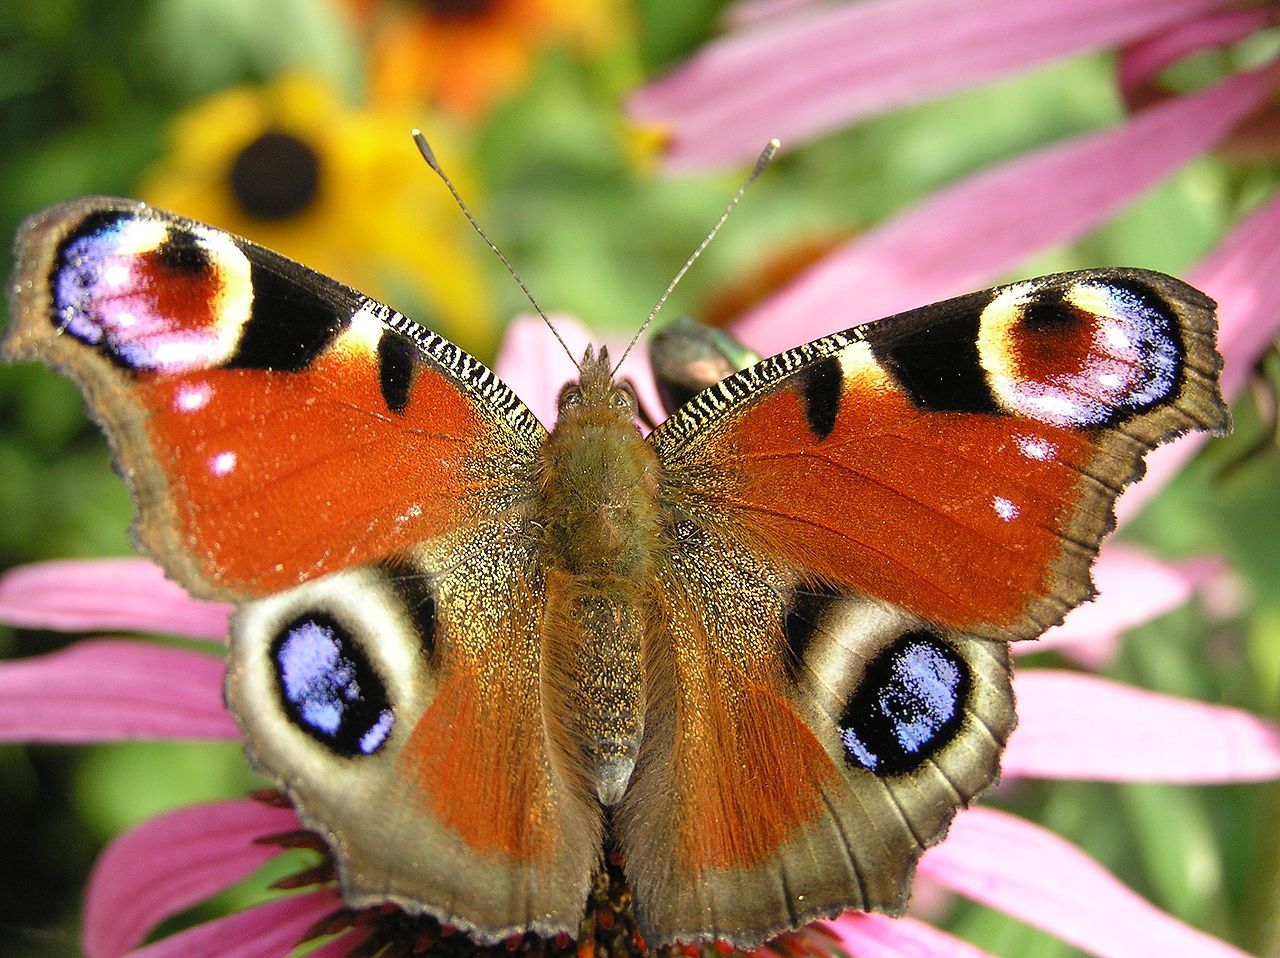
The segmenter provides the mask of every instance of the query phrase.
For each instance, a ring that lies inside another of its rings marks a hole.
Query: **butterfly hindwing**
[[[691,523],[679,529],[679,545],[658,584],[665,631],[653,637],[648,677],[651,699],[640,761],[616,823],[642,929],[654,941],[726,939],[746,949],[786,929],[847,908],[898,912],[905,903],[912,867],[923,848],[939,839],[953,813],[993,782],[1013,718],[1005,645],[947,633],[877,600],[801,588],[785,568],[762,559],[722,532]]]
[[[489,942],[529,931],[575,934],[602,843],[600,810],[545,734],[541,680],[545,591],[529,544],[511,540],[499,520],[478,528],[481,538],[442,557],[425,548],[396,563],[358,566],[242,607],[234,618],[227,698],[241,725],[254,763],[286,788],[303,820],[324,835],[338,862],[344,901],[353,907],[398,904],[411,913],[427,913]]]
[[[517,398],[480,363],[446,341],[353,290],[249,242],[133,201],[92,198],[56,207],[30,222],[20,237],[12,323],[2,347],[6,358],[40,358],[78,380],[110,440],[139,507],[136,538],[181,584],[200,596],[236,600],[268,594],[453,530],[517,497],[545,431]]]

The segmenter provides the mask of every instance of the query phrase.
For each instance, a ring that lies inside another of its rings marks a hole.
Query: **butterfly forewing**
[[[945,627],[1005,640],[1034,637],[1091,594],[1088,571],[1102,535],[1111,528],[1114,497],[1142,469],[1141,456],[1157,443],[1194,427],[1223,431],[1230,420],[1218,393],[1213,302],[1178,280],[1141,270],[1110,270],[1063,274],[978,293],[833,335],[776,356],[698,394],[652,434],[673,493],[689,511],[710,516],[753,546],[802,569],[815,579],[879,597]]]
[[[79,381],[114,447],[139,507],[136,538],[187,589],[205,597],[237,600],[265,595],[440,535],[528,495],[530,467],[546,432],[519,400],[476,359],[393,311],[325,277],[251,243],[133,201],[89,198],[57,207],[29,222],[20,238],[12,323],[3,341],[5,357],[43,359]]]

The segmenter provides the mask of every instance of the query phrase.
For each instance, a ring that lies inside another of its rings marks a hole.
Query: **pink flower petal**
[[[735,332],[757,350],[769,354],[827,333],[986,285],[1038,249],[1073,238],[1100,222],[1189,159],[1212,146],[1280,86],[1280,69],[1239,75],[1197,95],[1177,98],[1145,110],[1123,125],[1028,154],[953,185],[831,255],[735,324]]]
[[[1190,600],[1195,591],[1224,569],[1223,561],[1214,557],[1203,557],[1168,563],[1158,560],[1142,550],[1110,541],[1103,548],[1093,569],[1097,597],[1072,611],[1061,625],[1050,629],[1036,641],[1014,643],[1012,649],[1017,655],[1056,648],[1086,667],[1099,668],[1110,660],[1123,633],[1127,630],[1155,619]]]
[[[230,608],[223,604],[195,600],[169,579],[157,565],[142,558],[119,558],[115,559],[52,561],[16,568],[0,576],[0,621],[18,627],[67,631],[119,630],[164,633],[196,638],[225,639]]]
[[[1222,376],[1223,393],[1232,398],[1243,388],[1257,361],[1280,332],[1280,196],[1276,196],[1241,222],[1208,258],[1192,271],[1187,280],[1216,299],[1219,305],[1219,348],[1226,360]],[[1192,433],[1148,455],[1146,477],[1125,492],[1117,504],[1117,516],[1122,523],[1133,515],[1191,458],[1208,437],[1202,433]]]
[[[1197,14],[1225,5],[1223,0],[868,0],[800,12],[712,43],[675,71],[634,94],[628,108],[637,121],[661,126],[670,138],[666,163],[671,170],[684,170],[749,160],[773,136],[791,144],[873,114],[993,80],[1049,60],[1130,41]]]
[[[35,657],[0,664],[0,742],[94,742],[127,739],[236,739],[239,731],[224,706],[222,696],[223,659],[213,655],[127,640],[100,639],[83,641],[65,649]]]
[[[1231,44],[1269,25],[1275,17],[1272,12],[1262,8],[1248,10],[1224,10],[1175,25],[1154,35],[1142,39],[1120,52],[1117,69],[1118,81],[1126,100],[1132,102],[1143,87],[1152,81],[1160,70],[1182,58],[1203,49]]]
[[[859,958],[989,958],[989,953],[944,932],[908,917],[894,919],[883,915],[866,913],[849,913],[825,924],[837,935],[846,952]]]
[[[1246,953],[1163,912],[1133,892],[1075,846],[1039,826],[988,808],[975,806],[956,816],[946,840],[924,854],[919,868],[953,890],[1058,937],[1088,953],[1106,958],[1250,958]]]
[[[130,953],[131,958],[281,958],[288,955],[315,923],[343,905],[334,890],[324,889],[319,891],[286,897],[193,927]]]
[[[1018,721],[1001,763],[1005,776],[1114,781],[1152,781],[1192,784],[1269,780],[1280,776],[1280,726],[1241,710],[1168,696],[1083,674],[1049,669],[1031,669],[1018,672],[1015,681]]]
[[[87,958],[118,958],[143,941],[149,931],[161,922],[242,880],[279,852],[279,848],[254,842],[257,838],[300,828],[293,810],[275,808],[247,799],[196,806],[156,817],[113,840],[97,861],[86,894],[83,946]]]
[[[757,25],[766,21],[790,15],[794,13],[823,5],[822,0],[745,0],[730,7],[724,15],[724,21],[727,26],[733,28],[743,28]]]

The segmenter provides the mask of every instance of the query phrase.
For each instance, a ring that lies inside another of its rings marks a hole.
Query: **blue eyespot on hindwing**
[[[838,726],[847,762],[882,776],[900,774],[911,771],[953,739],[959,731],[971,682],[968,666],[952,647],[931,632],[919,630],[902,635],[868,664],[862,680],[848,701]]]
[[[339,755],[351,757],[374,754],[388,741],[394,720],[386,687],[348,631],[330,615],[311,612],[292,621],[273,641],[270,653],[283,709],[295,726]]]

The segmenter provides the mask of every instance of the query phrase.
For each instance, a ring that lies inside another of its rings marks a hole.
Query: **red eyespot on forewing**
[[[159,219],[135,218],[118,212],[88,218],[60,244],[52,277],[53,319],[61,330],[96,348],[123,368],[172,373],[218,365],[233,356],[252,306],[249,260],[228,236],[200,227],[181,231]]]

